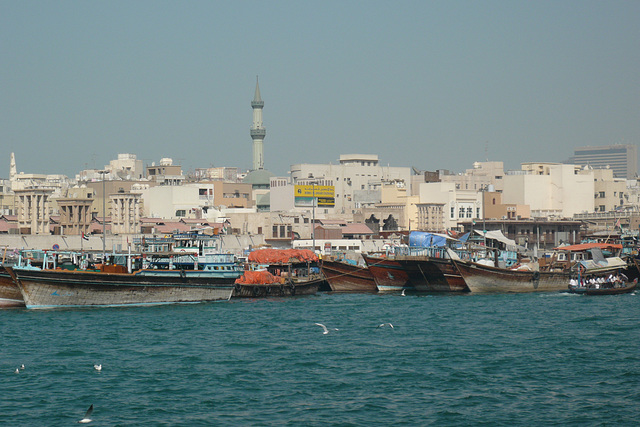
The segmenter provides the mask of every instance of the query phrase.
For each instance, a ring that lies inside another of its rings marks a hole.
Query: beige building
[[[91,208],[94,200],[91,198],[61,198],[55,200],[59,210],[60,216],[60,233],[64,235],[75,235],[88,234],[91,221]]]
[[[502,203],[502,194],[498,192],[483,192],[484,219],[530,219],[530,209],[528,205],[506,204]]]
[[[381,166],[377,155],[356,154],[340,155],[339,164],[297,164],[291,166],[291,171],[292,184],[296,185],[300,181],[311,179],[321,179],[332,184],[335,188],[335,207],[327,209],[327,213],[353,213],[358,209],[372,206],[381,202],[381,189],[383,181],[401,180],[410,186],[411,180],[411,169],[407,167],[399,167]]]
[[[50,197],[53,192],[51,189],[26,189],[14,191],[17,201],[18,226],[21,234],[50,234],[49,221],[50,223]]]
[[[520,171],[510,171],[505,175],[504,182],[503,200],[505,204],[522,205],[529,205],[532,218],[550,217],[563,218],[570,218],[577,213],[594,211],[594,176],[592,170],[582,170],[579,166],[555,163],[532,163],[523,163]]]
[[[596,169],[584,171],[593,173],[594,179],[594,207],[596,212],[606,212],[615,210],[619,207],[623,207],[629,204],[625,196],[627,192],[627,180],[622,178],[614,178],[614,170],[607,168],[602,169]]]
[[[111,234],[133,234],[140,233],[141,229],[141,198],[140,194],[132,193],[125,193],[123,192],[110,195],[111,209]]]
[[[472,169],[467,169],[464,173],[458,174],[441,174],[439,179],[443,182],[452,182],[456,184],[456,190],[473,190],[478,191],[493,186],[495,192],[502,192],[504,189],[504,177],[505,175],[503,162],[494,161],[496,162],[474,162]]]

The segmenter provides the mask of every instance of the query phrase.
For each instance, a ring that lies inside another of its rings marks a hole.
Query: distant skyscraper
[[[635,177],[638,171],[638,155],[637,146],[633,145],[614,145],[610,146],[591,146],[576,148],[574,152],[574,156],[571,160],[572,163],[580,165],[589,165],[595,169],[610,167],[613,171],[614,177],[621,178],[631,179]]]
[[[259,89],[258,78],[256,80],[256,86],[254,99],[251,103],[253,111],[253,123],[250,132],[253,142],[253,170],[259,170],[264,169],[264,162],[263,141],[266,134],[266,130],[263,126],[262,117],[262,110],[264,106],[264,103],[261,98]]]

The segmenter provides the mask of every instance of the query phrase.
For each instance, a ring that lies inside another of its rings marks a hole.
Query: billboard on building
[[[335,187],[333,186],[315,185],[317,186],[309,185],[294,185],[294,202],[296,207],[313,207],[313,202],[314,196],[317,200],[316,206],[326,208],[335,206]]]

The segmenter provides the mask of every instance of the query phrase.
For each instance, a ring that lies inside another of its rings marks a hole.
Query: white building
[[[551,217],[570,218],[577,213],[594,211],[594,175],[592,170],[582,170],[579,166],[555,163],[543,163],[531,162],[521,164],[521,171],[508,171],[504,179],[503,203],[508,204],[529,205],[532,218]]]
[[[382,181],[402,180],[410,186],[411,178],[411,169],[407,167],[399,167],[381,166],[377,155],[351,154],[347,155],[340,155],[339,164],[297,164],[291,166],[291,176],[293,185],[311,180],[317,181],[322,180],[327,185],[333,185],[335,189],[335,207],[327,210],[327,213],[351,213],[360,208],[370,206],[381,202],[381,191]],[[271,195],[272,210],[275,198]]]
[[[620,207],[624,207],[629,205],[628,198],[624,199],[627,192],[627,180],[623,178],[614,178],[614,171],[608,167],[604,169],[596,169],[584,171],[583,172],[589,171],[593,173],[594,179],[594,207],[596,212],[604,212],[613,211]]]
[[[455,183],[451,182],[434,182],[432,183],[421,183],[419,188],[418,221],[419,221],[418,228],[424,228],[426,224],[442,225],[443,230],[428,230],[431,231],[441,231],[459,227],[459,223],[466,222],[482,217],[482,192],[471,190],[465,190],[457,189]],[[443,215],[442,222],[435,218],[429,217],[426,215],[439,215]]]
[[[215,201],[214,198],[214,185],[211,183],[197,183],[178,186],[158,186],[137,190],[132,190],[132,192],[138,192],[142,195],[144,216],[158,218],[194,218],[201,214],[203,217],[209,218],[209,211],[214,212]]]
[[[115,179],[132,180],[139,180],[143,178],[144,174],[144,168],[142,160],[137,160],[136,154],[130,154],[127,153],[123,154],[118,154],[117,160],[111,160],[109,165],[105,165],[105,170],[109,172]]]

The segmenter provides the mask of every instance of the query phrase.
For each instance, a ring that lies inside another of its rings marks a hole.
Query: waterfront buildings
[[[338,164],[311,164],[305,163],[292,165],[290,170],[291,180],[290,185],[303,184],[310,184],[315,181],[317,185],[334,186],[334,206],[321,208],[323,214],[353,214],[358,209],[371,206],[381,202],[381,195],[382,181],[402,180],[407,186],[411,186],[411,169],[407,167],[394,167],[380,165],[378,156],[369,154],[345,154],[340,156]],[[274,210],[281,210],[281,206],[275,205]],[[272,196],[272,204],[277,202]]]
[[[504,178],[503,201],[508,204],[523,205],[529,205],[532,217],[537,218],[547,217],[560,218],[570,218],[577,213],[594,211],[594,172],[588,168],[584,170],[578,166],[558,163],[547,163],[531,162],[522,164],[520,171],[508,171]]]

